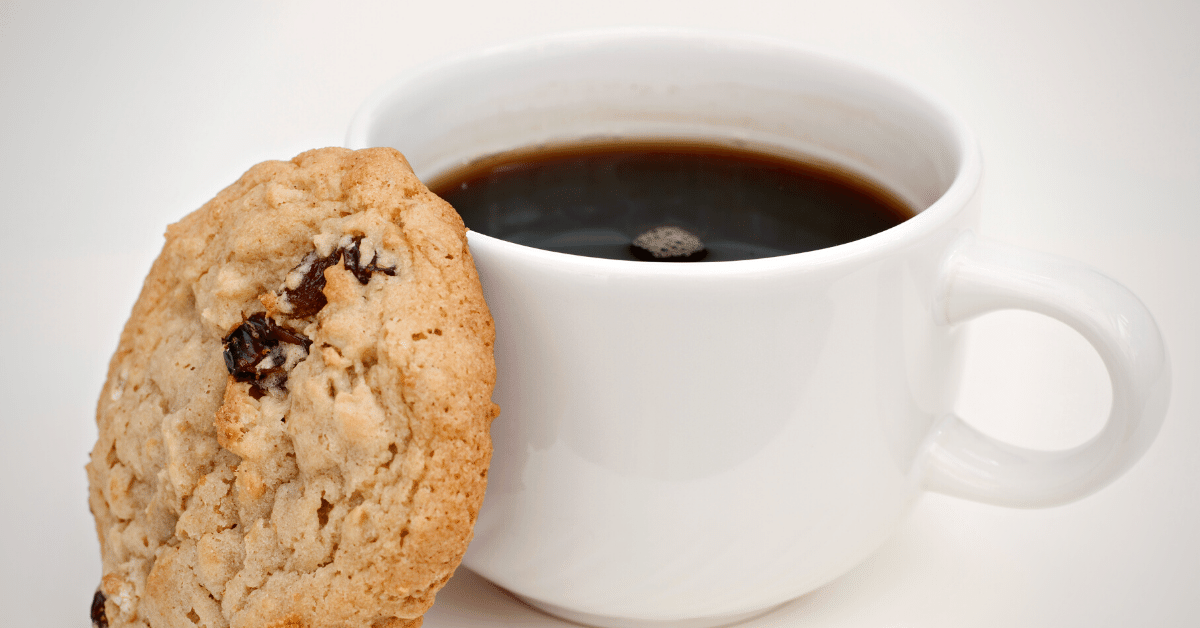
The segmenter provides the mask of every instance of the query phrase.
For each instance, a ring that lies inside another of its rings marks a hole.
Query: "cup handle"
[[[939,324],[956,325],[985,313],[1003,309],[1023,309],[1047,315],[1068,324],[1086,338],[1101,356],[1112,382],[1112,407],[1103,430],[1084,444],[1070,449],[1047,451],[1022,448],[986,436],[956,416],[948,415],[936,424],[926,443],[923,460],[924,486],[929,490],[992,504],[1015,507],[1047,507],[1068,503],[1093,493],[1123,474],[1144,454],[1158,432],[1165,415],[1170,389],[1170,365],[1158,327],[1148,310],[1128,289],[1093,269],[1070,260],[996,243],[966,232],[943,261],[933,312]]]

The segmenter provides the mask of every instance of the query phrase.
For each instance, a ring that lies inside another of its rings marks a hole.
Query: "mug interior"
[[[360,108],[347,137],[349,147],[392,146],[400,149],[425,182],[487,156],[535,146],[634,138],[710,142],[823,163],[855,172],[889,189],[920,213],[948,192],[972,151],[967,130],[932,100],[888,76],[833,57],[774,41],[673,31],[619,31],[564,36],[489,50],[424,68],[387,84]]]

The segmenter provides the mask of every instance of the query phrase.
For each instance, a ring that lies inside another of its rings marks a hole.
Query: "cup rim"
[[[616,45],[636,41],[668,41],[707,42],[812,58],[831,65],[839,65],[905,92],[921,102],[949,132],[957,158],[957,168],[949,186],[934,202],[911,218],[889,229],[847,243],[805,252],[756,259],[690,263],[650,263],[589,257],[539,249],[469,230],[467,238],[473,252],[526,257],[531,264],[547,264],[567,270],[624,275],[684,277],[705,277],[784,272],[820,268],[881,255],[928,236],[966,207],[976,191],[982,175],[982,159],[976,138],[970,127],[939,98],[888,70],[827,50],[771,36],[704,29],[656,27],[619,27],[613,28],[564,31],[471,50],[417,65],[381,84],[358,107],[347,130],[345,145],[350,148],[371,147],[370,135],[374,122],[383,115],[390,100],[408,85],[463,65],[552,47],[579,48]]]

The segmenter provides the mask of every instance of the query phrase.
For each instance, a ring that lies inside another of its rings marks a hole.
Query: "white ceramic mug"
[[[848,570],[883,543],[923,489],[1018,508],[1052,506],[1086,496],[1124,473],[1148,448],[1165,414],[1170,378],[1164,347],[1152,316],[1126,288],[1080,264],[987,241],[976,236],[980,155],[971,131],[937,102],[890,76],[786,43],[739,36],[659,30],[624,30],[566,35],[479,52],[422,68],[384,86],[365,103],[350,127],[349,147],[396,146],[425,180],[482,156],[529,146],[598,137],[696,138],[810,157],[852,168],[892,189],[922,211],[901,225],[860,240],[813,252],[747,261],[662,264],[589,258],[542,251],[471,232],[469,241],[496,324],[498,418],[488,493],[465,565],[537,607],[575,621],[602,626],[715,626],[751,616],[815,589]],[[1005,307],[1037,311],[1073,326],[1097,349],[1112,379],[1112,412],[1104,428],[1086,444],[1066,451],[1033,451],[988,438],[951,413],[960,354],[960,322]]]

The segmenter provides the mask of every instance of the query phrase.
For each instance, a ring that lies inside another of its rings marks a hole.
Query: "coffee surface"
[[[893,227],[914,215],[913,210],[895,194],[857,174],[829,166],[719,145],[658,141],[614,141],[512,151],[487,158],[436,178],[429,187],[456,208],[469,228],[490,236],[551,251],[604,258],[636,260],[630,244],[641,234],[660,226],[678,227],[698,237],[708,251],[703,261],[732,261],[798,253],[847,243]]]

